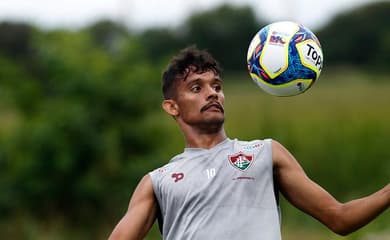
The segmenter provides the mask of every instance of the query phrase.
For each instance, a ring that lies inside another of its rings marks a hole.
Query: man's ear
[[[174,117],[178,115],[179,113],[179,108],[175,100],[171,99],[165,99],[167,100],[163,100],[162,104],[162,108],[163,108],[165,112]]]

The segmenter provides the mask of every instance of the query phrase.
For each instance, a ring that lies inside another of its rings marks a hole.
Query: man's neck
[[[209,149],[213,147],[226,139],[227,137],[223,128],[221,130],[215,133],[195,134],[190,134],[188,133],[184,135],[186,142],[186,147],[195,148],[200,148]]]

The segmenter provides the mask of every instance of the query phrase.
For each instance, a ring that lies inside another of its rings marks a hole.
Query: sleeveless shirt
[[[281,240],[280,221],[280,214],[277,197],[277,192],[274,188],[271,139],[264,140],[244,141],[227,139],[210,149],[192,148],[185,148],[184,152],[176,156],[167,164],[149,173],[152,181],[154,191],[160,210],[160,229],[165,240],[188,240],[192,239],[199,240]]]

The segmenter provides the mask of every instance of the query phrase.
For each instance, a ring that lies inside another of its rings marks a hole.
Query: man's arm
[[[290,202],[295,206],[305,212],[317,219],[336,233],[342,235],[346,235],[362,227],[367,224],[390,206],[390,184],[389,184],[377,192],[371,195],[345,203],[340,203],[325,190],[307,177],[303,169],[295,159],[280,143],[273,141],[272,146],[273,155],[274,173],[282,193],[286,198]]]
[[[156,218],[157,204],[154,195],[152,183],[150,178],[147,174],[140,182],[135,190],[131,199],[129,205],[128,209],[126,213],[117,225],[111,234],[108,240],[139,240],[143,239],[152,226]]]

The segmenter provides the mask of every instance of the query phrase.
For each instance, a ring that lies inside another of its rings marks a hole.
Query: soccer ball
[[[323,56],[320,43],[316,36],[307,28],[300,24],[288,21],[282,21],[273,23],[266,26],[256,33],[251,41],[248,49],[247,58],[248,70],[253,81],[262,89],[269,94],[279,96],[291,96],[300,94],[308,90],[319,77],[323,64]]]

